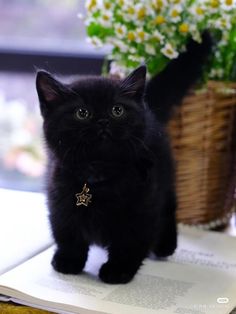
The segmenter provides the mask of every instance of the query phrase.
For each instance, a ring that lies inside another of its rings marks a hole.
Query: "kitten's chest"
[[[122,227],[123,221],[130,221],[130,217],[141,209],[146,207],[144,201],[148,196],[148,185],[140,180],[134,168],[131,168],[121,171],[121,168],[117,173],[116,169],[112,170],[111,176],[103,175],[103,171],[95,172],[84,171],[78,176],[66,176],[65,179],[54,182],[55,184],[53,198],[56,202],[55,206],[51,207],[56,209],[56,213],[52,213],[59,216],[63,223],[68,222],[69,226],[72,225],[76,226],[76,230],[81,230],[88,242],[93,242],[107,244],[106,241],[115,228]]]
[[[71,185],[71,192],[76,198],[76,203],[73,204],[76,208],[87,216],[100,215],[99,219],[102,215],[108,216],[112,214],[118,213],[125,208],[135,203],[147,193],[146,189],[147,185],[141,180],[133,167],[127,168],[121,167],[110,169],[110,173],[107,168],[103,172],[103,168],[89,168],[79,174],[76,180],[71,180],[69,184]]]
[[[100,162],[93,162],[87,165],[83,165],[78,168],[77,175],[76,179],[80,185],[86,184],[93,190],[95,194],[105,194],[109,195],[118,193],[125,185],[125,187],[132,182],[136,182],[136,185],[140,180],[139,174],[133,164],[123,164],[114,162],[110,163]]]
[[[58,176],[54,176],[54,184],[56,193],[62,200],[65,196],[65,201],[73,206],[75,212],[77,211],[88,214],[101,213],[109,214],[111,212],[113,213],[133,204],[147,195],[150,184],[143,181],[136,169],[133,165],[108,164],[106,165],[96,163],[88,166],[81,167],[74,173],[62,173]]]
[[[121,164],[113,162],[108,163],[99,161],[89,162],[91,163],[80,164],[78,167],[77,171],[77,175],[79,179],[88,182],[88,184],[95,184],[102,183],[108,180],[114,180],[120,176],[120,172],[125,168],[125,166]]]

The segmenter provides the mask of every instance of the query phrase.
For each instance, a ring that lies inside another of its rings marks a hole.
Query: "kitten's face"
[[[140,67],[123,81],[114,80],[97,77],[85,78],[68,85],[61,84],[45,72],[39,72],[37,78],[37,89],[40,102],[41,112],[44,119],[44,130],[47,143],[50,149],[54,152],[57,157],[65,162],[79,161],[116,160],[131,158],[137,153],[137,147],[139,147],[144,135],[145,127],[145,110],[143,102],[143,94],[145,82],[145,75],[146,71],[145,67]]]

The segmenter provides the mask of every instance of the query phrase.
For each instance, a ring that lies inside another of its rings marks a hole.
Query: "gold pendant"
[[[92,196],[93,195],[89,194],[88,193],[90,189],[87,187],[86,182],[83,187],[82,192],[78,193],[75,195],[77,199],[76,206],[80,206],[83,205],[87,207],[91,202]]]

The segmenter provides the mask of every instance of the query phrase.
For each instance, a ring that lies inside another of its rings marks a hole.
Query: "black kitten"
[[[48,183],[47,188],[51,227],[57,246],[57,250],[53,258],[52,265],[59,272],[78,275],[83,269],[87,259],[89,244],[96,243],[108,249],[109,259],[100,269],[99,276],[106,283],[125,283],[131,280],[139,268],[144,258],[152,251],[158,256],[167,256],[173,253],[176,247],[176,220],[175,216],[176,204],[173,161],[167,136],[164,129],[164,124],[169,118],[171,105],[180,101],[188,89],[198,78],[202,64],[210,49],[210,41],[208,36],[204,35],[202,44],[190,42],[187,52],[182,54],[179,58],[171,62],[167,68],[146,85],[146,101],[144,100],[146,67],[141,66],[123,80],[95,77],[82,78],[71,84],[62,84],[45,71],[39,71],[37,77],[37,87],[42,115],[44,119],[44,131],[48,152]]]

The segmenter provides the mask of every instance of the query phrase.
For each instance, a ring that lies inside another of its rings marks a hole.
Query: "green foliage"
[[[171,59],[178,57],[179,53],[185,50],[188,39],[191,38],[199,42],[201,41],[201,33],[206,29],[210,30],[217,44],[210,59],[211,59],[204,74],[204,79],[216,79],[228,81],[236,81],[236,0],[130,0],[87,0],[86,5],[87,11],[86,22],[88,35],[93,43],[99,46],[106,44],[110,44],[113,48],[109,59],[113,59],[111,71],[117,71],[123,74],[130,71],[139,64],[145,62],[147,65],[149,74],[153,75],[163,69]]]

